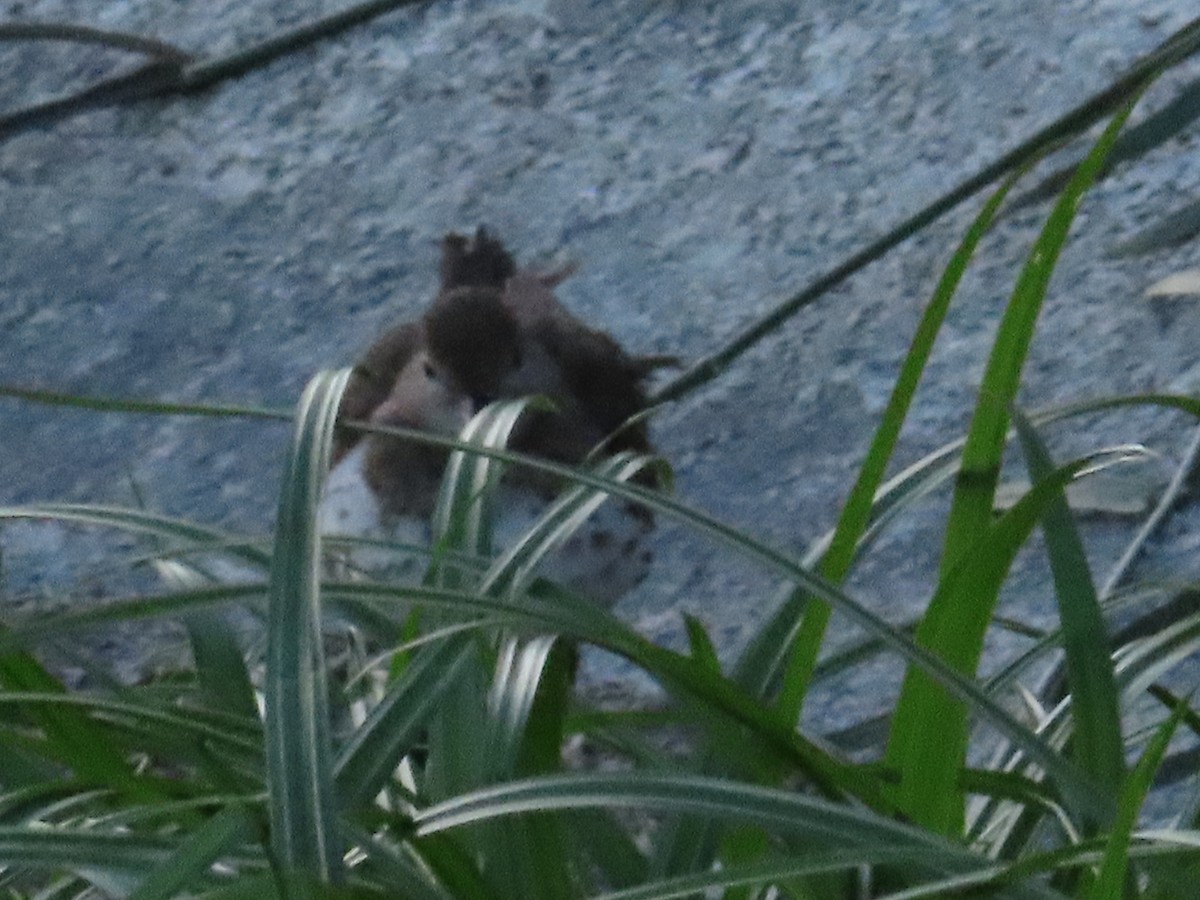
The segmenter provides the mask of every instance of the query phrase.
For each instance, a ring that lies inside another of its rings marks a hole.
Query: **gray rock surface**
[[[486,222],[527,262],[578,259],[582,269],[561,288],[565,303],[637,352],[700,357],[823,271],[1095,91],[1196,13],[1190,0],[1031,3],[625,0],[435,2],[396,12],[200,95],[87,114],[0,141],[0,382],[100,394],[290,406],[316,368],[345,365],[386,324],[414,313],[431,297],[440,235]],[[970,203],[796,317],[713,383],[660,413],[653,431],[687,501],[797,554],[833,525],[925,300],[979,202]],[[1157,317],[1141,295],[1159,277],[1200,264],[1200,245],[1124,260],[1106,253],[1198,191],[1200,165],[1195,128],[1104,182],[1085,202],[1053,287],[1022,395],[1028,407],[1121,391],[1194,386],[1200,361],[1193,304],[1164,305]],[[269,529],[287,430],[282,424],[100,414],[1,400],[0,501],[132,502],[134,482],[155,509],[244,532]],[[898,464],[907,464],[962,433],[1001,309],[1046,208],[1021,209],[986,239],[953,310],[907,429]],[[652,577],[619,609],[656,639],[679,641],[682,610],[699,615],[728,655],[769,612],[779,585],[749,564],[668,524]],[[201,54],[226,52],[343,3],[96,3],[29,0],[6,10],[15,20],[65,20],[153,35]],[[930,595],[943,501],[916,512],[874,550],[851,587],[865,601],[894,619],[914,616]],[[110,538],[56,525],[4,528],[5,592],[59,591],[105,560]],[[12,109],[78,88],[132,62],[113,50],[48,44],[0,44],[0,109]],[[1059,455],[1114,441],[1144,441],[1163,455],[1161,477],[1188,438],[1182,417],[1139,411],[1051,431]],[[898,670],[888,665],[831,686],[814,699],[814,725],[832,726],[883,708]],[[1039,625],[1054,617],[1041,563],[1032,553],[1018,567],[1007,612]],[[1127,518],[1092,521],[1089,545],[1102,573],[1133,530]],[[1181,519],[1153,550],[1194,572],[1195,524]],[[1196,64],[1155,86],[1137,116],[1164,104]],[[595,680],[629,677],[614,661],[595,659],[587,672]]]

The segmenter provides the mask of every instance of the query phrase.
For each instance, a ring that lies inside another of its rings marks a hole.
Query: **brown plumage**
[[[421,350],[428,350],[446,371],[465,376],[464,380],[479,391],[481,382],[500,375],[488,342],[498,321],[501,340],[509,341],[514,326],[505,320],[500,299],[505,283],[516,271],[515,263],[502,245],[480,228],[473,240],[451,232],[443,239],[439,292],[427,314],[419,321],[402,323],[385,330],[354,367],[339,409],[339,421],[369,421],[388,398],[410,359]],[[336,462],[358,442],[359,434],[342,429],[335,440],[334,457]]]
[[[543,273],[519,270],[503,245],[481,228],[471,239],[452,232],[443,241],[439,293],[422,319],[387,329],[354,368],[339,411],[339,421],[371,421],[454,435],[481,406],[494,399],[543,394],[553,402],[556,411],[530,411],[518,426],[510,443],[513,449],[565,463],[579,463],[603,440],[612,437],[605,450],[652,452],[644,421],[614,432],[647,405],[642,381],[658,361],[630,356],[607,334],[588,327],[570,314],[552,290],[571,272],[569,268]],[[400,513],[432,506],[437,479],[423,475],[418,481],[433,480],[433,488],[414,489],[412,471],[438,472],[444,452],[395,439],[372,438],[366,459],[366,477],[387,510]],[[341,429],[335,445],[335,461],[357,444],[359,434]]]
[[[628,355],[607,333],[586,326],[567,311],[553,291],[573,270],[568,267],[546,272],[520,270],[502,244],[481,229],[471,238],[452,233],[443,240],[439,292],[421,319],[387,329],[356,364],[339,409],[339,422],[360,421],[394,425],[455,436],[474,413],[491,400],[543,395],[554,404],[554,411],[528,410],[509,439],[512,449],[560,462],[580,463],[602,443],[601,453],[652,450],[644,421],[625,424],[647,406],[643,380],[663,359]],[[342,428],[336,433],[335,460],[322,506],[322,529],[332,532],[425,541],[447,456],[444,450],[414,441],[360,433]],[[604,505],[543,570],[547,576],[608,605],[645,576],[651,557],[646,541],[653,529],[653,517],[640,505],[615,500]],[[514,539],[533,521],[559,486],[544,474],[514,466],[506,474],[497,511],[497,538]]]
[[[519,272],[507,282],[503,303],[511,310],[523,334],[538,354],[545,354],[545,370],[555,372],[556,390],[548,394],[562,407],[558,414],[543,413],[529,424],[529,451],[576,463],[600,441],[612,435],[609,451],[630,450],[647,453],[652,451],[644,421],[613,432],[644,409],[647,402],[643,382],[649,370],[602,331],[589,328],[570,315],[551,290],[556,282],[538,274]],[[510,373],[505,388],[516,395],[535,386],[536,377],[529,379],[518,370]],[[563,448],[565,430],[577,444]],[[537,446],[541,442],[560,445],[553,450]]]
[[[472,415],[497,396],[499,384],[518,359],[519,347],[515,322],[494,294],[475,288],[457,288],[440,299],[424,318],[405,332],[407,354],[389,393],[368,413],[371,423],[400,426],[452,436],[459,432]],[[375,436],[368,438],[364,469],[365,478],[388,513],[426,515],[433,507],[446,455],[445,450],[411,441]],[[363,402],[367,392],[359,391],[357,402]]]
[[[519,359],[520,341],[516,322],[501,301],[499,291],[477,287],[459,287],[442,293],[421,320],[398,325],[386,330],[353,368],[339,411],[339,421],[384,421],[379,411],[390,408],[386,421],[443,432],[447,413],[459,411],[439,407],[457,407],[459,399],[475,400],[476,409],[498,396],[500,384]],[[336,436],[334,458],[339,459],[359,441],[360,434],[343,428]],[[442,392],[419,389],[422,379],[442,385]]]

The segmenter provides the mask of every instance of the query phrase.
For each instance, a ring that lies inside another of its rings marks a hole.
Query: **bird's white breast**
[[[418,581],[429,564],[428,548],[432,538],[429,517],[382,516],[380,505],[363,476],[365,442],[361,442],[330,471],[318,511],[318,528],[325,537],[343,536],[392,542],[421,549],[409,554],[358,544],[343,555],[354,569],[401,580]],[[542,562],[537,574],[607,608],[644,579],[651,563],[650,537],[654,527],[647,517],[636,513],[620,498],[610,498],[561,546]],[[547,501],[533,490],[501,485],[494,503],[493,543],[497,555],[518,542],[546,509]]]

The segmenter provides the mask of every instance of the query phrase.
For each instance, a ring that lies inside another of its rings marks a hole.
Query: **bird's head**
[[[422,321],[423,340],[398,375],[390,396],[375,412],[371,419],[382,424],[400,424],[445,434],[457,434],[474,413],[502,394],[502,386],[521,365],[521,344],[518,326],[495,290],[465,286],[441,295]]]

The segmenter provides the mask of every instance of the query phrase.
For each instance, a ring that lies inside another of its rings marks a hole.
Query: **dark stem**
[[[796,313],[976,193],[1006,174],[1026,164],[1094,124],[1142,89],[1162,71],[1182,61],[1200,49],[1200,21],[1200,17],[1184,26],[1105,89],[1090,98],[993,163],[987,166],[874,242],[816,280],[757,320],[717,351],[705,357],[657,392],[652,398],[655,404],[675,400],[719,376],[731,363]]]

